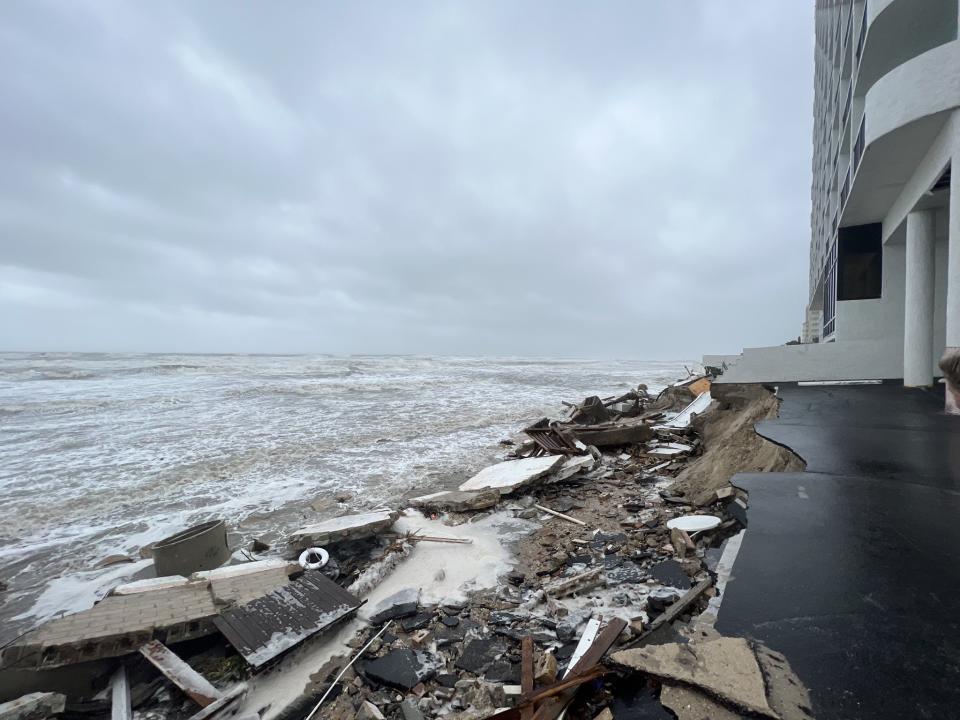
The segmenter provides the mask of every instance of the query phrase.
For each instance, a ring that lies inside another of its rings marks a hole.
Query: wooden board
[[[141,654],[149,660],[165,676],[198,704],[202,707],[206,707],[221,698],[222,694],[207,681],[201,674],[197,672],[178,656],[157,640],[153,640],[144,645],[140,649]]]
[[[130,686],[125,666],[121,665],[115,672],[111,678],[111,720],[132,720],[133,715]]]
[[[521,692],[526,695],[532,694],[534,689],[534,648],[533,639],[530,635],[522,638],[521,647]],[[522,720],[532,720],[534,710],[532,706],[526,706],[521,711],[521,716]]]

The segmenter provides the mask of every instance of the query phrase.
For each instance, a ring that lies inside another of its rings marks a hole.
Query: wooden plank
[[[207,720],[228,707],[246,692],[247,688],[246,683],[239,683],[214,702],[210,704],[189,718],[189,720]]]
[[[521,642],[521,691],[523,695],[532,694],[534,689],[534,651],[533,638],[530,636],[524,636]],[[533,716],[534,710],[533,705],[528,705],[521,709],[521,720],[531,720]]]
[[[111,678],[111,720],[132,720],[133,714],[129,681],[125,666],[121,665],[116,671]]]
[[[568,674],[568,676],[574,676],[591,670],[603,657],[614,644],[627,625],[626,621],[621,618],[613,618],[601,632],[597,638],[580,660]]]
[[[222,697],[222,693],[215,688],[201,675],[159,641],[153,640],[144,645],[140,649],[141,654],[145,657],[165,676],[202,707],[207,707]]]
[[[599,619],[591,617],[589,620],[569,662],[568,667],[561,678],[566,678],[570,671],[575,667],[586,652],[596,639],[601,624]]]
[[[558,695],[576,688],[592,681],[608,672],[605,667],[596,667],[575,677],[567,679],[537,691],[526,701],[518,707],[501,711],[489,716],[485,720],[521,720],[521,710],[526,706],[532,707],[539,702],[546,702]],[[557,711],[562,710],[564,703]],[[536,714],[534,718],[540,718]]]
[[[569,522],[583,526],[587,526],[587,523],[583,521],[551,509],[545,506],[536,503],[534,507],[540,510],[554,516],[565,520]]]
[[[692,588],[652,622],[648,630],[641,635],[637,640],[627,645],[624,649],[633,648],[644,644],[647,637],[663,626],[673,621],[687,610],[689,606],[713,584],[713,579],[708,577]]]
[[[615,643],[627,624],[625,620],[618,618],[613,618],[596,638],[580,659],[567,673],[564,680],[535,693],[530,699],[531,704],[542,702],[534,715],[533,720],[555,720],[563,714],[565,708],[573,700],[581,684],[605,673],[604,668],[596,666]]]

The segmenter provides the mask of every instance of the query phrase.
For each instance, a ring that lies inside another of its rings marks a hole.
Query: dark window
[[[881,297],[882,287],[882,244],[881,223],[840,228],[838,240],[837,275],[837,301],[851,300],[876,299]]]
[[[829,337],[836,329],[835,317],[836,305],[836,287],[837,253],[836,242],[831,247],[826,260],[825,279],[823,290],[823,337]]]

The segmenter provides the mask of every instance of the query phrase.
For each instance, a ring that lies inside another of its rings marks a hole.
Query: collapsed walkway
[[[954,718],[960,697],[960,417],[943,415],[943,392],[907,389],[895,384],[860,386],[800,387],[794,384],[778,387],[783,400],[779,419],[758,423],[758,432],[772,441],[790,447],[807,462],[806,472],[737,475],[732,482],[749,492],[748,526],[716,627],[723,635],[751,637],[784,654],[809,690],[816,718]]]

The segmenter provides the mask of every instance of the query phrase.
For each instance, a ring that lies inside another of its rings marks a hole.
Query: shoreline
[[[719,556],[711,559],[706,551],[711,545],[717,549],[741,527],[724,509],[735,493],[714,498],[713,510],[721,516],[721,527],[692,541],[666,528],[666,520],[698,511],[690,494],[684,498],[672,497],[667,489],[701,459],[702,414],[683,427],[658,426],[652,443],[592,452],[583,458],[593,466],[566,476],[540,478],[517,491],[504,493],[493,506],[461,512],[431,512],[429,502],[421,506],[426,516],[407,510],[394,529],[402,534],[417,530],[472,540],[473,546],[408,542],[407,556],[364,595],[365,605],[354,619],[311,638],[282,657],[274,667],[254,675],[237,671],[220,682],[246,681],[248,688],[240,704],[241,714],[256,713],[262,720],[302,717],[304,708],[331,688],[330,679],[379,628],[368,623],[394,592],[418,588],[414,606],[390,617],[392,628],[333,689],[321,717],[352,719],[367,703],[399,713],[399,701],[410,700],[425,717],[474,718],[515,702],[503,690],[520,682],[519,641],[530,632],[537,646],[537,662],[549,664],[540,681],[552,681],[564,671],[590,618],[619,619],[625,624],[618,645],[638,640],[693,586],[704,586],[695,604],[702,607],[715,594],[711,587]],[[402,689],[366,666],[398,657],[415,657],[423,673]],[[643,410],[668,411],[663,423],[697,396],[670,387],[658,398],[636,402]],[[672,444],[686,450],[657,458],[656,448]],[[330,544],[331,555],[338,555],[337,543]],[[577,584],[569,593],[563,584]]]

